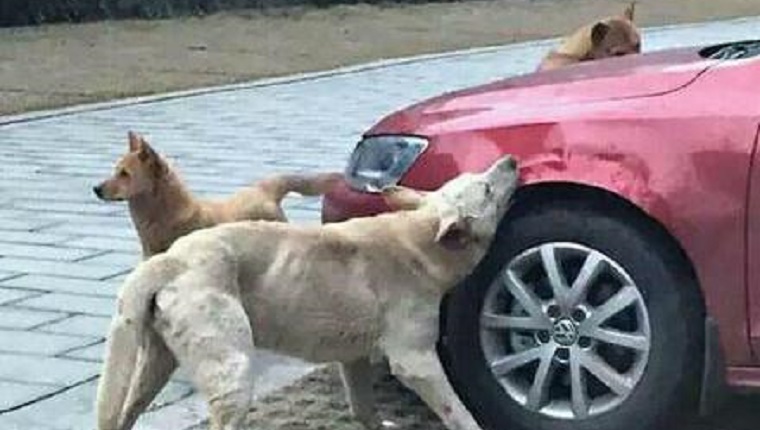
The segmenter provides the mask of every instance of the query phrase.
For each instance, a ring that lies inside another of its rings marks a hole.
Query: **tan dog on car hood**
[[[227,222],[246,220],[262,220],[287,221],[286,216],[280,205],[286,194],[292,191],[309,196],[322,195],[343,176],[337,173],[319,174],[311,176],[291,175],[276,176],[260,181],[222,201],[210,201],[195,199],[166,161],[154,150],[144,138],[129,131],[129,151],[117,163],[113,176],[92,189],[102,200],[113,201],[126,200],[129,204],[130,213],[141,242],[144,256],[148,257],[164,251],[178,238],[196,230]]]
[[[634,23],[635,2],[629,5],[621,16],[606,18],[581,28],[564,40],[560,47],[550,52],[542,61],[538,70],[550,70],[581,62],[639,53],[641,52],[641,40],[640,33]]]
[[[179,363],[192,375],[193,382],[209,403],[212,430],[239,430],[252,400],[252,358],[254,347],[317,362],[357,363],[379,352],[388,359],[393,374],[414,391],[436,412],[449,429],[476,429],[480,428],[450,386],[436,352],[441,297],[471,272],[485,254],[518,184],[516,160],[507,155],[482,174],[463,174],[447,183],[437,191],[423,194],[398,186],[383,192],[389,205],[402,211],[319,226],[299,226],[282,223],[254,222],[231,223],[199,231],[178,240],[169,250],[142,263],[128,276],[120,292],[118,310],[113,319],[97,399],[98,429],[123,430],[130,428]],[[373,426],[374,415],[366,411],[359,419]]]

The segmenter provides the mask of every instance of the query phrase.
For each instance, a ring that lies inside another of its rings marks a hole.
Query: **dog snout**
[[[100,185],[94,186],[92,189],[94,193],[98,198],[103,199],[103,186],[101,183]]]
[[[504,172],[512,172],[518,170],[518,163],[516,158],[512,155],[506,155],[498,160],[490,167],[489,172],[497,172],[495,171]]]

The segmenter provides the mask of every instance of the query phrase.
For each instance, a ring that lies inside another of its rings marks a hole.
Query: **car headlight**
[[[354,189],[367,192],[378,192],[388,186],[396,185],[398,182],[428,145],[428,141],[424,138],[412,136],[397,136],[387,135],[368,137],[359,142],[351,156],[346,172],[346,177],[349,184]]]

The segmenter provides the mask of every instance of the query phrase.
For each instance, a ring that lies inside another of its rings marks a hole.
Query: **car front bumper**
[[[340,222],[351,218],[373,216],[390,210],[380,195],[356,191],[349,187],[345,181],[342,181],[324,196],[322,207],[322,223],[329,223]]]

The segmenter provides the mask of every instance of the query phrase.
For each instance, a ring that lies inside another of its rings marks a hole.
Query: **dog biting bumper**
[[[351,218],[373,216],[382,213],[390,211],[390,209],[379,194],[373,194],[356,191],[349,187],[348,183],[344,181],[340,181],[331,191],[324,196],[322,208],[322,222],[326,223],[341,222]]]

